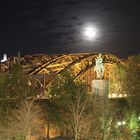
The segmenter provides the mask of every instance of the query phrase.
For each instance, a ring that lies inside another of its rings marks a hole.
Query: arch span
[[[44,78],[49,80],[46,80],[46,87],[60,74],[68,70],[72,72],[75,77],[75,80],[85,76],[87,77],[89,76],[90,78],[88,79],[93,79],[95,78],[95,74],[94,74],[92,69],[94,68],[95,64],[95,59],[98,55],[98,53],[80,53],[76,54],[66,54],[59,56],[57,56],[53,59],[44,63],[32,71],[29,75],[37,78],[38,79]],[[114,65],[115,64],[125,64],[125,62],[114,55],[107,53],[102,53],[102,57],[104,61],[106,72],[105,70],[105,74],[104,78],[107,79],[109,76],[109,72],[110,66]],[[89,78],[84,78],[87,79]]]
[[[16,61],[20,62],[25,72],[27,72],[29,75],[33,80],[34,81],[39,81],[40,85],[45,89],[57,76],[65,71],[70,70],[68,71],[72,72],[75,77],[75,80],[81,79],[86,81],[86,82],[90,84],[90,81],[95,78],[95,74],[93,71],[93,69],[95,65],[95,59],[98,55],[98,53],[94,52],[96,53],[83,53],[69,54],[49,55],[45,54],[33,55],[29,55],[19,58],[15,57],[11,58],[9,58],[7,62],[0,64],[0,73],[5,73],[10,70],[12,64],[13,65]],[[113,66],[115,64],[120,64],[118,63],[125,65],[125,62],[121,59],[112,54],[106,53],[102,53],[103,63],[104,61],[105,67],[105,74],[104,78],[106,78],[106,80],[109,76],[109,71],[112,65]]]

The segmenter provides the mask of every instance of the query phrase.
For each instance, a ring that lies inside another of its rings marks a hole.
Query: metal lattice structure
[[[53,80],[57,76],[65,71],[69,71],[70,72],[75,76],[75,80],[81,79],[84,83],[85,81],[89,86],[89,91],[90,89],[91,81],[96,78],[96,73],[94,72],[95,60],[95,59],[98,55],[98,53],[78,53],[76,54],[70,54],[50,55],[41,54],[37,55],[29,55],[22,57],[19,58],[15,57],[9,58],[7,62],[3,63],[0,64],[0,73],[6,73],[9,71],[13,64],[17,62],[18,61],[22,65],[23,69],[26,73],[28,73],[32,80],[33,78],[35,82],[35,83],[39,85],[42,89],[43,90],[47,89],[47,87]],[[120,64],[118,63],[125,64],[125,62],[112,54],[105,53],[101,55],[104,61],[105,70],[104,79],[108,79],[111,71],[111,69],[114,65],[115,64]]]

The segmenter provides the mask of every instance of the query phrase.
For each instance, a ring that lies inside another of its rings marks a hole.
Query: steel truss
[[[94,72],[95,60],[95,59],[98,55],[98,53],[78,53],[76,54],[72,54],[52,55],[47,55],[43,54],[37,55],[29,55],[19,58],[15,57],[11,58],[10,57],[6,63],[4,63],[0,64],[0,73],[4,73],[8,72],[12,65],[18,61],[22,66],[25,72],[29,74],[30,77],[34,83],[42,89],[42,91],[43,95],[45,90],[46,91],[48,86],[50,85],[55,78],[65,71],[69,71],[70,72],[75,76],[75,80],[81,80],[89,85],[89,91],[90,89],[91,81],[96,77],[96,73]],[[125,63],[123,60],[111,54],[107,53],[102,53],[102,57],[104,61],[105,70],[104,79],[108,79],[111,71],[111,69],[115,64],[119,64],[120,63],[124,65]]]

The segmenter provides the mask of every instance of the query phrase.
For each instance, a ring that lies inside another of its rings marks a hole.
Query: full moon
[[[84,37],[88,40],[92,40],[96,37],[97,33],[96,27],[95,29],[93,26],[87,26],[85,27],[84,28],[83,33]]]

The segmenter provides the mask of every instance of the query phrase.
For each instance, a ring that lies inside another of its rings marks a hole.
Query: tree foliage
[[[14,137],[22,137],[23,139],[23,140],[28,137],[29,139],[34,133],[34,135],[38,133],[40,128],[43,123],[43,121],[41,120],[43,116],[42,112],[39,106],[32,100],[28,101],[29,100],[24,100],[18,108],[13,111],[13,128],[14,128],[16,132],[16,136]]]
[[[9,127],[9,123],[11,116],[12,110],[13,110],[17,107],[18,107],[21,101],[28,98],[29,99],[36,97],[38,90],[34,90],[36,89],[34,85],[30,85],[29,82],[29,78],[27,74],[22,71],[22,68],[20,64],[14,64],[9,73],[0,76],[0,125],[5,128]]]
[[[123,81],[125,86],[124,85],[124,89],[128,95],[128,100],[132,109],[138,111],[139,113],[140,101],[140,79],[139,81],[140,77],[140,55],[136,56],[134,56],[129,58],[128,63],[126,65],[126,75]]]
[[[0,84],[0,98],[4,100],[11,99],[19,99],[26,98],[30,97],[37,96],[36,89],[35,91],[35,86],[30,84],[29,81],[29,77],[25,72],[24,73],[20,64],[14,64],[10,72],[6,75],[1,76],[0,79],[1,77]]]
[[[50,92],[52,103],[53,101],[56,106],[57,114],[59,114],[61,124],[60,128],[65,127],[65,129],[67,129],[71,136],[73,136],[75,140],[86,139],[88,139],[93,140],[91,139],[97,140],[99,139],[106,140],[111,137],[114,127],[114,122],[116,118],[117,107],[116,104],[111,102],[107,99],[104,100],[104,98],[98,95],[97,96],[87,93],[87,89],[85,84],[77,81],[75,83],[74,78],[70,73],[66,72],[57,79],[56,78],[54,82],[52,85],[51,92]]]
[[[1,134],[1,138],[5,139],[10,140],[13,138],[19,140],[24,140],[31,137],[31,135],[34,135],[38,133],[41,126],[43,123],[43,121],[41,121],[43,114],[42,116],[42,112],[39,106],[32,100],[23,100],[16,109],[13,109],[12,113],[8,122],[9,125],[5,126],[6,125],[1,125],[1,129],[0,130]]]
[[[125,65],[126,66],[118,65],[114,68],[113,75],[110,80],[111,86],[111,92],[115,92],[119,94],[126,94],[127,96],[127,98],[126,98],[129,103],[131,109],[139,112],[140,102],[140,70],[140,55],[136,55],[138,56],[133,56],[128,58],[128,60]]]
[[[127,109],[124,114],[126,121],[127,119],[127,124],[126,126],[128,130],[130,135],[132,135],[132,137],[137,137],[136,132],[139,131],[139,126],[138,115],[140,112],[139,108],[140,108],[140,71],[140,55],[135,55],[137,56],[133,56],[129,57],[124,66],[120,65],[117,65],[114,69],[112,75],[113,73],[113,75],[110,80],[111,90],[111,92],[114,92],[118,94],[126,94],[125,100],[127,101],[128,105]],[[133,139],[137,139],[139,138],[135,138]]]
[[[126,92],[124,89],[124,82],[126,75],[126,67],[124,65],[120,64],[117,65],[116,64],[112,70],[109,81],[109,86],[110,84],[109,89],[110,87],[109,91],[110,93],[125,94]]]
[[[87,93],[86,87],[83,83],[79,82],[74,82],[74,78],[70,73],[66,72],[58,78],[56,79],[52,85],[52,88],[50,93],[53,101],[56,106],[57,112],[58,110],[59,117],[61,121],[59,121],[62,127],[66,126],[65,127],[69,132],[70,134],[74,136],[75,140],[78,140],[82,138],[86,138],[92,125],[91,125],[93,122],[93,114],[91,113],[93,109],[91,105],[92,104],[91,99]]]

